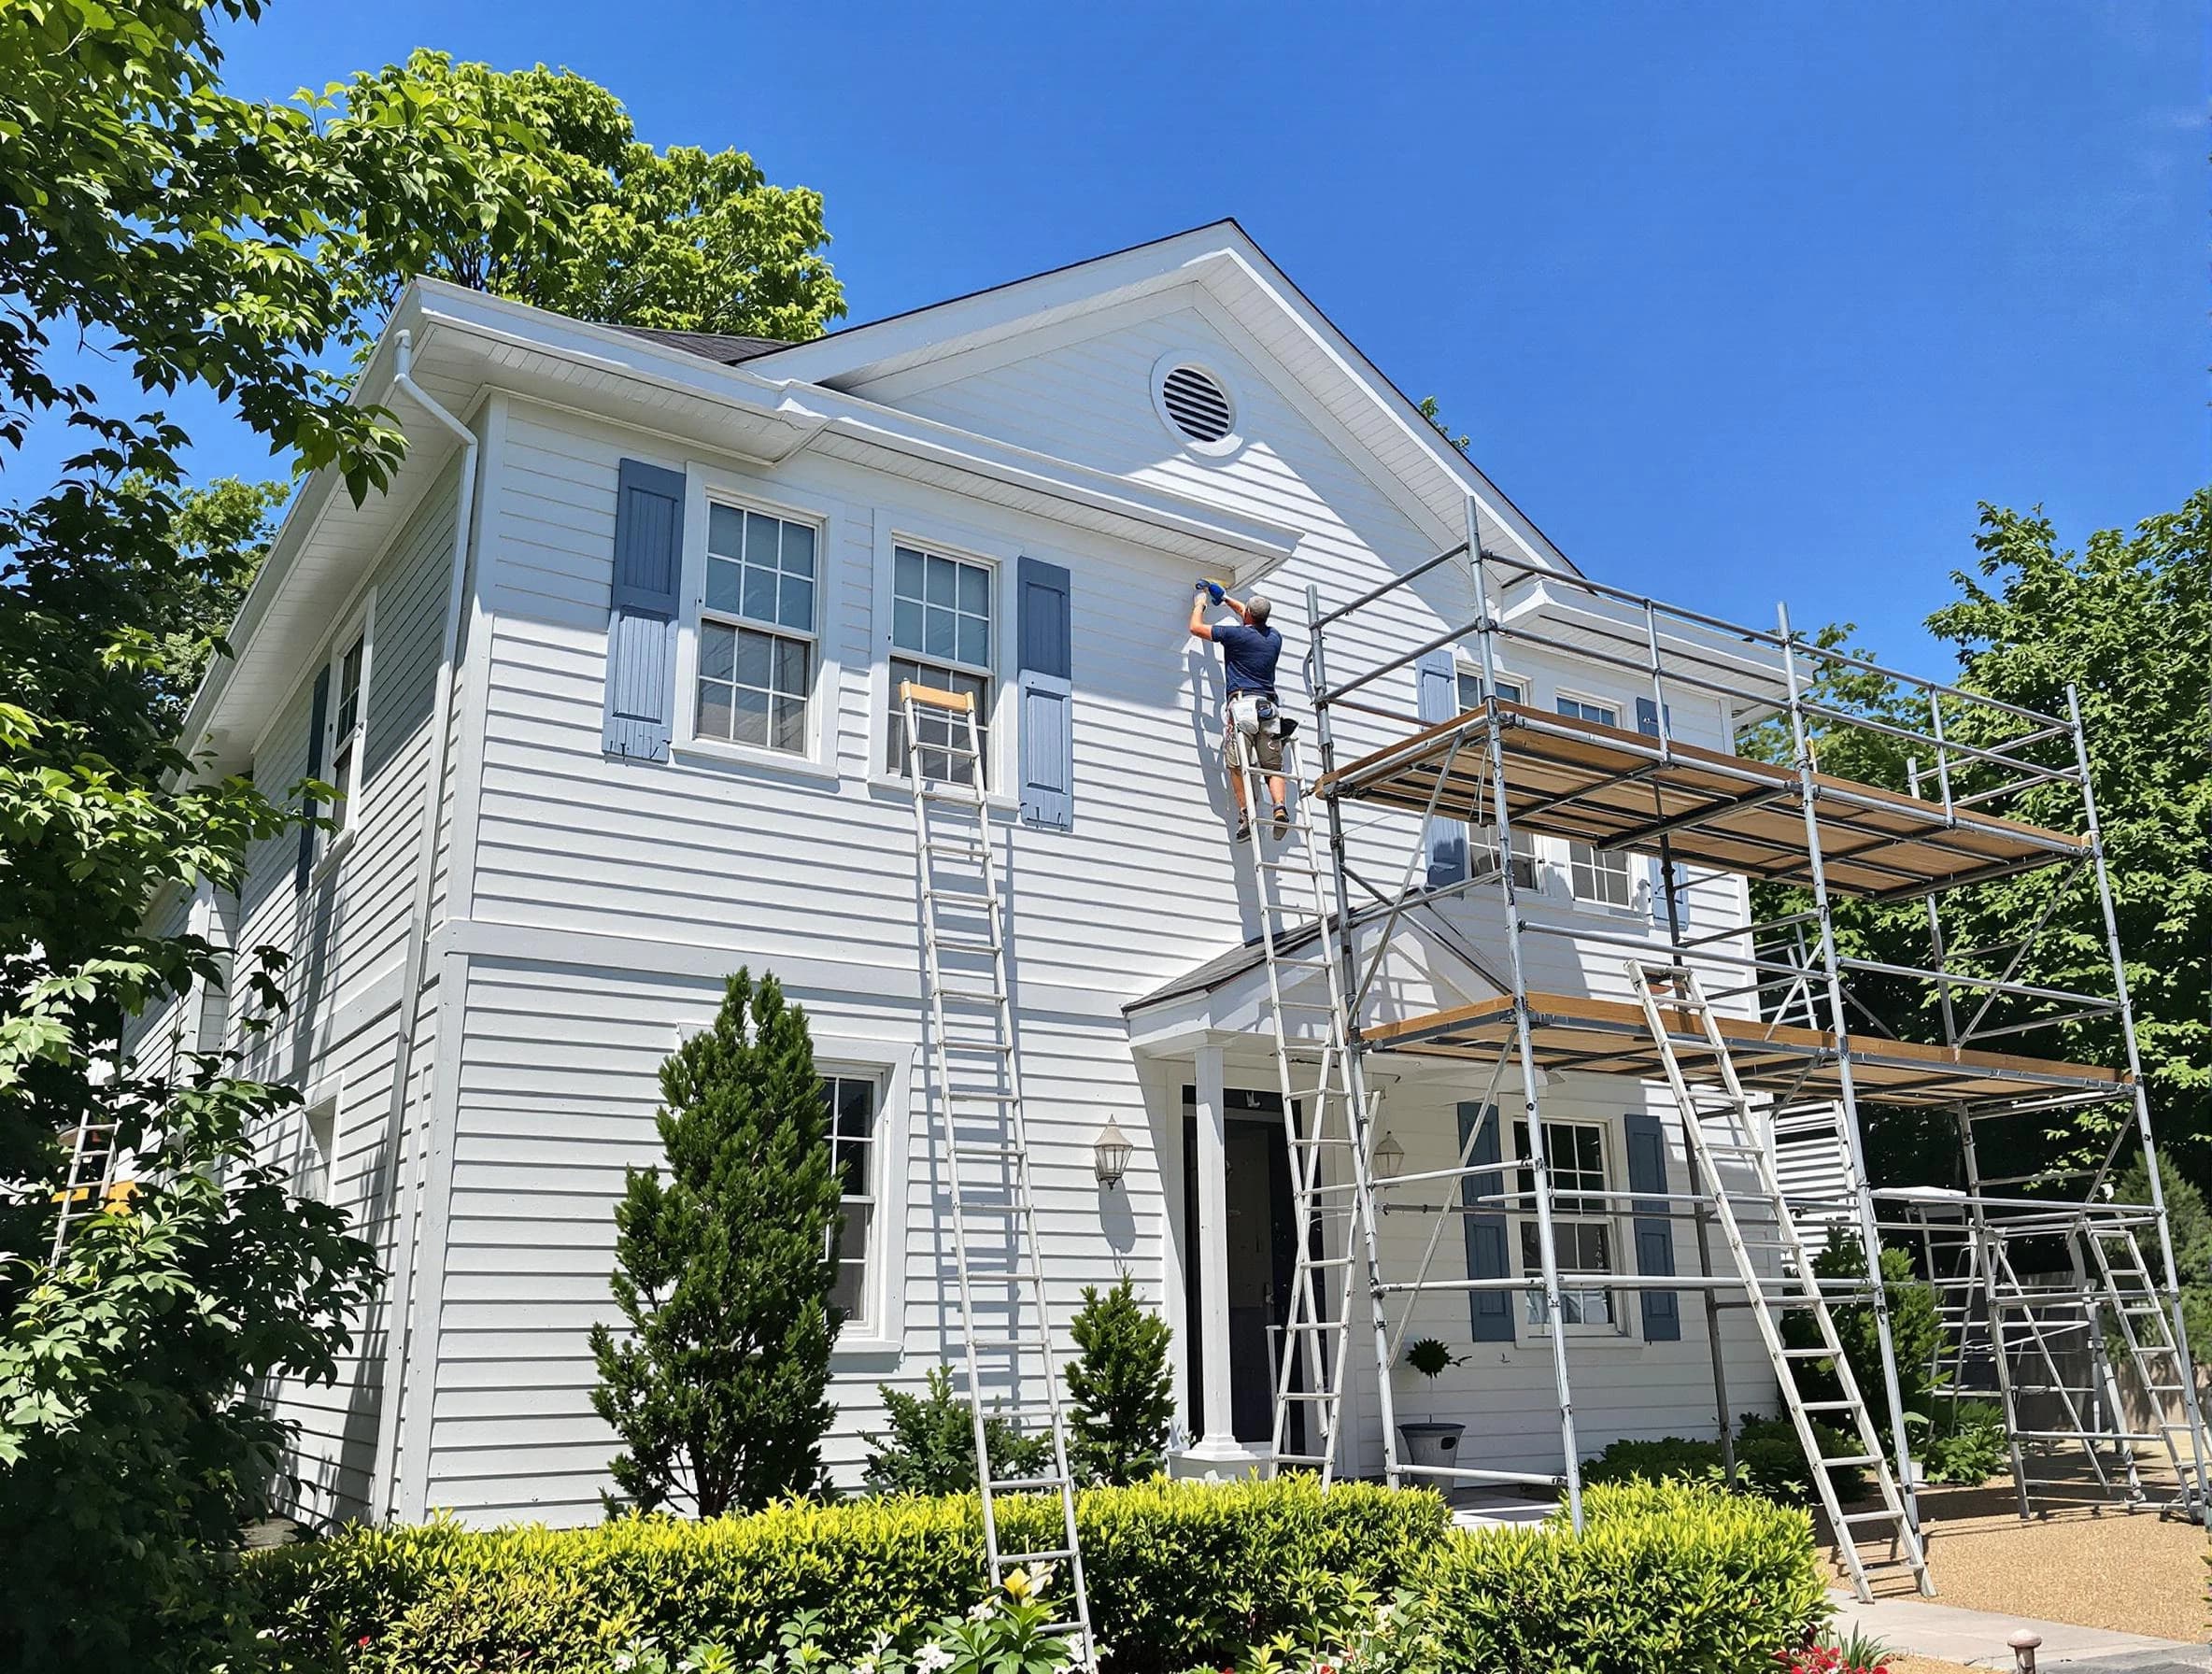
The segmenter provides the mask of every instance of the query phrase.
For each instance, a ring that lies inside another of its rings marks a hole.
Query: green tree
[[[1165,1322],[1138,1300],[1131,1278],[1126,1274],[1105,1293],[1087,1285],[1071,1327],[1080,1356],[1065,1369],[1071,1405],[1071,1464],[1091,1481],[1123,1484],[1148,1479],[1162,1468],[1175,1408],[1168,1355],[1171,1333]]]
[[[637,139],[631,117],[612,92],[572,72],[539,66],[507,73],[420,50],[402,63],[330,86],[316,103],[323,113],[344,112],[347,146],[378,151],[382,170],[415,177],[449,170],[493,177],[519,211],[507,219],[480,215],[474,205],[444,196],[429,214],[406,204],[362,228],[365,237],[390,249],[390,291],[416,271],[588,320],[805,340],[845,313],[842,289],[821,249],[829,243],[818,192],[772,186],[749,154],[673,146],[662,152]]]
[[[156,892],[237,887],[248,844],[277,835],[293,819],[262,790],[180,756],[170,735],[183,694],[216,644],[260,534],[227,496],[195,503],[182,485],[183,433],[156,412],[116,411],[55,369],[54,341],[85,341],[144,399],[199,384],[304,469],[330,468],[357,500],[391,478],[400,433],[333,376],[406,268],[405,217],[469,211],[510,225],[525,209],[476,167],[484,135],[446,122],[444,167],[395,175],[356,122],[238,100],[221,91],[213,26],[259,17],[260,0],[148,0],[129,7],[48,0],[0,8],[0,465],[37,419],[64,428],[79,447],[50,489],[0,510],[0,1171],[10,1186],[0,1213],[0,1564],[11,1584],[0,1623],[0,1667],[192,1670],[251,1660],[234,1553],[240,1525],[268,1508],[286,1428],[252,1391],[273,1377],[329,1382],[375,1276],[372,1251],[254,1162],[251,1137],[297,1096],[236,1077],[225,1058],[191,1057],[159,1076],[121,1051],[127,1016],[222,974],[204,943],[144,929]],[[137,1160],[137,1193],[79,1228],[53,1260],[54,1194],[67,1177],[60,1134],[106,1124]],[[242,949],[240,980],[256,981],[270,962]]]
[[[2098,531],[2080,550],[2063,548],[2048,518],[1983,506],[1973,572],[1953,575],[1961,596],[1928,617],[1929,630],[1957,649],[1957,688],[2010,703],[2063,716],[2069,683],[2078,688],[2148,1089],[2163,1144],[2191,1180],[2212,1183],[2212,488],[2132,532]],[[1938,901],[1950,968],[1996,978],[2060,888],[2049,918],[2012,974],[2021,983],[2096,994],[2111,991],[2105,930],[2092,873],[2081,867],[2064,879],[2053,868],[1946,894]],[[2018,1124],[1983,1137],[1985,1172],[2019,1174],[2062,1158],[2098,1156],[2133,1110],[2116,1103],[2063,1120],[2039,1135]],[[1931,955],[1925,905],[1836,901],[1837,939],[1845,955],[1925,967]],[[1947,1124],[1884,1113],[1869,1136],[1878,1179],[1950,1184],[1957,1148]],[[1843,720],[1822,722],[1814,739],[1822,769],[1906,791],[1910,745]],[[1814,693],[1844,712],[1930,731],[1927,700],[1868,670],[1831,667],[1821,672]],[[1882,1025],[1905,1039],[1940,1040],[1938,999],[1931,984],[1860,974],[1851,991]],[[2117,1017],[2105,1014],[2005,1040],[2008,1048],[2115,1067],[2126,1062]],[[2064,831],[2082,829],[2078,792],[2045,780],[1989,807]],[[1946,701],[1946,735],[1971,747],[2010,745],[2028,726],[1998,712]],[[2062,1008],[2006,996],[1992,1002],[1983,1027],[2006,1028]],[[1950,768],[1956,797],[1993,788],[2003,770],[1960,758]],[[1740,741],[1748,752],[1787,759],[1786,723],[1769,722]],[[1804,905],[1801,892],[1757,887],[1754,908],[1763,917]],[[2024,745],[2026,758],[2043,766],[2073,767],[2070,740]],[[1851,650],[1849,628],[1829,628],[1818,642]]]
[[[589,1337],[600,1380],[593,1405],[625,1443],[610,1467],[621,1493],[645,1511],[672,1507],[708,1518],[816,1489],[822,1477],[818,1447],[833,1414],[825,1397],[830,1350],[842,1322],[830,1304],[840,1218],[840,1183],[831,1166],[826,1111],[803,1014],[766,974],[758,985],[739,971],[712,1026],[683,1043],[661,1068],[663,1107],[657,1118],[666,1169],[627,1170],[625,1197],[616,1209],[617,1242],[612,1291],[631,1328],[621,1335],[598,1325]]]

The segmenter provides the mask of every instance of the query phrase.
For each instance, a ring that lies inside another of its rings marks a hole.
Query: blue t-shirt
[[[1223,647],[1227,671],[1227,691],[1231,696],[1244,692],[1274,693],[1276,670],[1283,642],[1281,632],[1271,628],[1237,623],[1214,626],[1212,638]]]

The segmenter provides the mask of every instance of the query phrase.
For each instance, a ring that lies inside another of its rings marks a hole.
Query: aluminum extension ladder
[[[53,1195],[59,1211],[49,1261],[58,1262],[72,1229],[104,1210],[114,1194],[118,1125],[112,1122],[89,1122],[66,1130],[63,1136],[70,1153],[66,1184]]]
[[[1065,1606],[1046,1631],[1068,1639],[1078,1668],[1094,1670],[1097,1661],[1034,1202],[1002,910],[984,780],[981,738],[972,697],[902,680],[899,690],[915,816],[936,1130],[945,1158],[967,1387],[971,1404],[986,1559],[994,1591],[1016,1569],[1065,1565]],[[1060,1544],[1034,1552],[1001,1549],[997,1497],[1009,1493],[1050,1494],[1059,1501]],[[1013,1476],[990,1456],[987,1418],[1050,1425],[1051,1462],[1048,1470]],[[1014,1393],[986,1414],[984,1398],[985,1362]],[[1021,1398],[1025,1361],[1042,1376],[1042,1399]]]
[[[1782,1401],[1809,1464],[1815,1490],[1860,1600],[1872,1601],[1860,1544],[1885,1537],[1924,1596],[1934,1592],[1921,1538],[1836,1333],[1826,1295],[1777,1179],[1773,1158],[1738,1078],[1717,1018],[1693,971],[1638,959],[1627,962],[1630,982],[1663,1062],[1694,1165],[1701,1176],[1773,1368]],[[1662,1008],[1699,1042],[1722,1087],[1700,1105],[1687,1084],[1675,1032]],[[1845,1513],[1833,1472],[1853,1468],[1871,1471],[1879,1492],[1879,1511]],[[1794,1361],[1830,1360],[1841,1395],[1833,1400],[1806,1401],[1795,1383]],[[1790,1347],[1780,1336],[1779,1313],[1802,1310],[1817,1321],[1820,1347]],[[1816,1416],[1854,1436],[1855,1453],[1823,1454],[1811,1423]],[[1748,1239],[1737,1213],[1739,1202],[1756,1207],[1761,1232],[1772,1224],[1772,1238]],[[1732,1190],[1723,1175],[1723,1165],[1752,1174],[1755,1190]],[[1783,1273],[1778,1278],[1760,1270],[1759,1253],[1780,1255]],[[1876,1532],[1862,1538],[1858,1529],[1879,1525]],[[1878,1264],[1870,1283],[1880,1283]]]
[[[1304,787],[1297,778],[1295,741],[1283,739],[1282,773],[1290,795],[1290,817],[1283,838],[1273,836],[1267,778],[1249,746],[1241,752],[1251,834],[1236,844],[1254,887],[1266,972],[1269,1028],[1284,1124],[1293,1199],[1296,1257],[1276,1383],[1272,1436],[1274,1465],[1317,1470],[1325,1489],[1334,1479],[1340,1442],[1358,1240],[1368,1231],[1364,1215],[1371,1114],[1361,1096],[1359,1067],[1349,1046],[1349,1018],[1344,994],[1343,922],[1331,915]],[[1298,1040],[1297,1018],[1319,1025],[1319,1043]],[[1330,1156],[1343,1162],[1331,1178]]]

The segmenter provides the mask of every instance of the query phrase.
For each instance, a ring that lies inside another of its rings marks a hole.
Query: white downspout
[[[386,1344],[371,1499],[372,1515],[381,1519],[392,1515],[397,1493],[399,1426],[404,1371],[413,1322],[413,1278],[420,1254],[412,1247],[423,1187],[405,1128],[417,1014],[422,989],[445,781],[449,759],[454,686],[475,506],[479,445],[476,434],[411,379],[412,333],[397,333],[392,386],[460,441],[462,450],[450,566],[421,812],[422,822],[402,974],[402,989],[388,1131],[398,1166],[391,1199],[393,1263],[388,1292]],[[417,1423],[429,1423],[428,1389],[417,1391]]]

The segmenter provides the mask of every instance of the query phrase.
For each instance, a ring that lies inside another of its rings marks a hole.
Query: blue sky
[[[1934,662],[1918,618],[1950,596],[1948,571],[1968,561],[1977,501],[2046,505],[2069,539],[2168,509],[2212,476],[2205,402],[2206,31],[2186,0],[2013,5],[915,7],[532,4],[333,6],[277,0],[263,23],[227,35],[233,91],[275,97],[430,45],[501,65],[563,64],[615,89],[649,141],[749,149],[774,180],[822,190],[854,319],[861,321],[1232,214],[1409,393],[1436,393],[1486,470],[1591,574],[1762,623],[1784,595],[1801,624],[1850,617],[1890,657]],[[204,472],[267,470],[261,444],[184,403]]]

